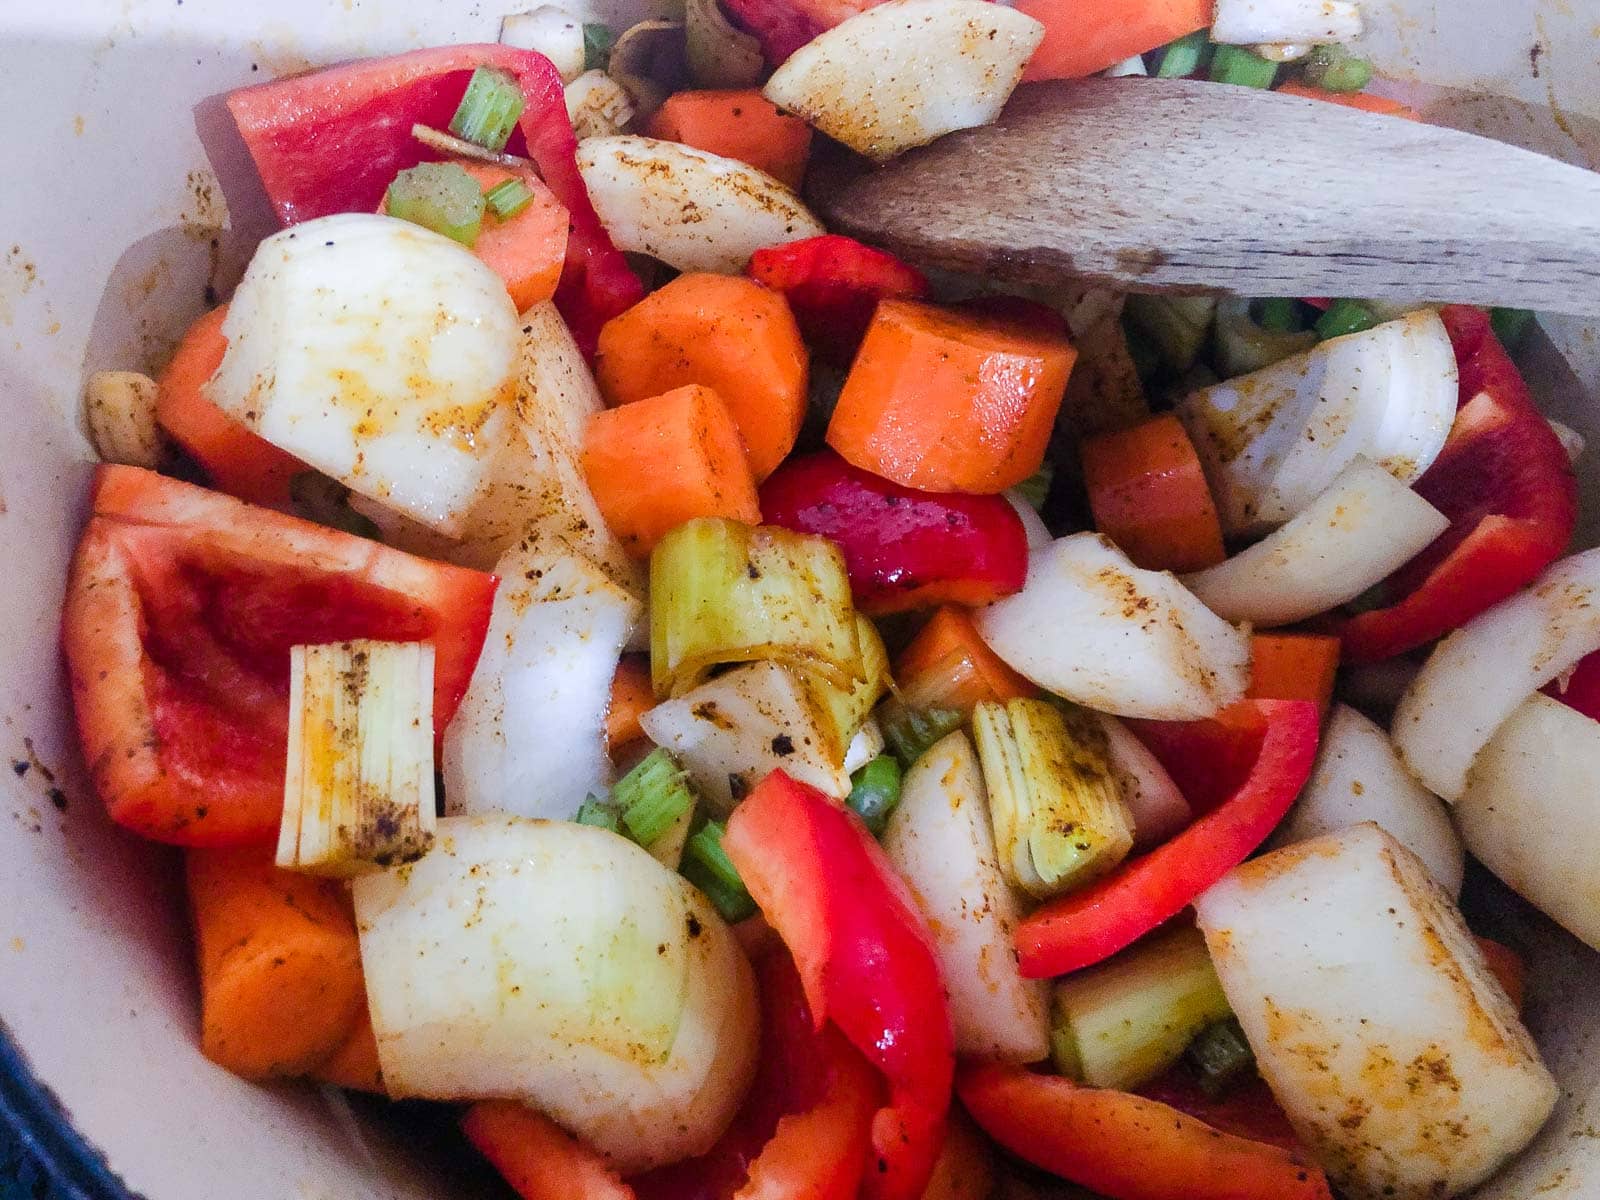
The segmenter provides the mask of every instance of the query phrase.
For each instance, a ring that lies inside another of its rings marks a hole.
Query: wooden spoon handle
[[[1076,277],[1140,291],[1220,292],[1254,296],[1346,296],[1401,300],[1448,300],[1600,315],[1600,175],[1488,139],[1286,95],[1196,81],[1125,78],[1025,86],[993,126],[957,133],[845,185],[823,202],[831,225],[923,264],[1032,284]]]

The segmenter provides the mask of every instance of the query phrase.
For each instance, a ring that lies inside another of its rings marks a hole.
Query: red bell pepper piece
[[[852,16],[884,0],[728,0],[726,6],[734,21],[758,39],[768,62],[776,66],[815,37]]]
[[[977,606],[1019,591],[1025,581],[1027,566],[1027,534],[1016,512],[1003,496],[924,492],[901,486],[854,466],[829,449],[788,461],[769,477],[760,489],[760,508],[766,523],[829,538],[841,546],[855,599],[863,611],[874,615],[954,603]]]
[[[1033,978],[1056,976],[1100,962],[1173,917],[1259,846],[1284,816],[1310,775],[1318,744],[1319,712],[1310,701],[1242,701],[1212,720],[1183,723],[1129,722],[1153,750],[1197,810],[1212,809],[1174,838],[1085,889],[1048,902],[1018,925],[1016,941],[1022,975]],[[1195,782],[1213,772],[1218,783],[1202,790]]]
[[[873,1118],[870,1157],[861,1192],[869,1200],[918,1200],[941,1150],[954,1064],[952,1030],[931,937],[908,892],[858,818],[817,791],[775,770],[736,808],[727,825],[724,847],[763,913],[791,950],[814,1018],[831,1020],[885,1077],[890,1101]]]
[[[1223,1132],[1160,1102],[1128,1093],[1080,1086],[1065,1077],[1040,1075],[1015,1066],[985,1065],[964,1069],[957,1083],[959,1096],[976,1122],[1003,1147],[1038,1166],[1116,1200],[1327,1200],[1332,1195],[1324,1173],[1297,1153]]]
[[[286,225],[338,212],[373,212],[398,171],[439,156],[412,136],[413,124],[447,128],[476,66],[494,66],[517,77],[527,104],[508,150],[525,150],[554,194],[568,210],[571,227],[565,267],[556,302],[588,353],[602,323],[636,303],[644,289],[600,223],[576,164],[576,141],[566,111],[561,78],[544,55],[497,44],[471,44],[432,48],[384,58],[363,60],[243,89],[230,94],[226,101],[279,217]]]
[[[1542,689],[1544,693],[1592,719],[1600,720],[1600,651],[1584,657],[1563,679],[1554,680]]]
[[[1452,521],[1450,529],[1384,584],[1384,593],[1397,599],[1383,607],[1351,616],[1338,627],[1346,661],[1369,662],[1391,657],[1441,636],[1526,586],[1565,550],[1577,518],[1576,480],[1562,445],[1534,405],[1525,382],[1494,335],[1487,314],[1475,308],[1454,305],[1440,311],[1455,348],[1460,376],[1460,405],[1452,432],[1437,460],[1413,487]]]
[[[651,1171],[630,1181],[639,1200],[727,1200],[770,1196],[775,1200],[851,1200],[859,1186],[869,1144],[872,1117],[880,1102],[881,1087],[870,1067],[835,1027],[815,1023],[791,957],[774,943],[752,955],[761,993],[762,1045],[757,1074],[742,1108],[713,1148],[699,1157]]]
[[[809,345],[832,363],[847,364],[859,346],[878,302],[885,298],[922,299],[928,292],[926,277],[891,254],[842,235],[830,234],[758,250],[752,256],[746,270],[750,278],[784,294]]]
[[[514,1100],[491,1100],[475,1103],[461,1118],[461,1130],[478,1151],[483,1154],[523,1200],[568,1200],[571,1196],[590,1200],[634,1200],[634,1193],[615,1173],[600,1153],[578,1141],[544,1115]]]
[[[1224,1094],[1214,1097],[1204,1092],[1193,1072],[1180,1064],[1139,1088],[1137,1095],[1165,1104],[1222,1132],[1253,1141],[1277,1146],[1294,1153],[1304,1153],[1304,1147],[1282,1108],[1264,1081],[1257,1077],[1228,1088]]]

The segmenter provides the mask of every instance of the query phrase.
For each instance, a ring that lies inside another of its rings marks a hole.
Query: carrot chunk
[[[794,446],[804,415],[807,391],[808,360],[799,330],[785,298],[750,280],[739,277],[692,273],[682,275],[606,324],[599,335],[596,377],[609,405],[627,405],[693,383],[712,389],[728,407],[743,439],[752,472],[758,482],[770,474]]]
[[[1393,116],[1412,121],[1422,121],[1421,114],[1403,103],[1390,98],[1361,92],[1343,93],[1328,91],[1298,83],[1288,82],[1274,89],[1282,93],[1337,104],[1375,114]]]
[[[851,464],[917,490],[995,493],[1017,484],[1039,470],[1076,355],[1066,338],[1025,319],[951,310],[911,300],[886,300],[880,303],[845,383],[827,432],[827,442]]]
[[[1023,77],[1024,81],[1074,78],[1093,74],[1137,54],[1142,54],[1210,25],[1214,0],[1018,0],[1014,7],[1044,24],[1046,32]]]
[[[811,144],[811,128],[803,121],[782,111],[756,89],[742,89],[681,91],[671,96],[653,115],[645,131],[652,137],[673,141],[752,165],[798,191],[805,173]]]
[[[365,990],[352,905],[341,883],[280,870],[273,865],[270,849],[251,847],[234,850],[189,850],[185,860],[201,987],[202,1051],[215,1062],[248,1079],[303,1075],[330,1059],[348,1041],[365,1007]]]
[[[1036,696],[1037,688],[1001,660],[981,638],[967,610],[952,605],[939,608],[901,653],[893,670],[904,703],[913,708],[950,708],[969,713],[981,701],[1003,702],[1009,699]]]
[[[644,737],[639,718],[656,704],[647,657],[640,655],[626,655],[620,661],[612,683],[611,698],[606,721],[608,752],[613,753]]]
[[[1256,633],[1252,639],[1251,679],[1246,695],[1250,699],[1314,701],[1325,714],[1330,705],[1340,656],[1340,645],[1338,637],[1295,633]]]
[[[755,485],[734,418],[716,392],[704,386],[690,385],[597,414],[588,428],[581,460],[591,490],[607,524],[631,554],[644,557],[669,530],[691,518],[717,516],[758,524],[760,515]]]
[[[1487,962],[1488,968],[1505,991],[1516,1009],[1520,1012],[1524,1004],[1526,972],[1526,964],[1522,957],[1508,945],[1478,935],[1475,939]]]
[[[332,1055],[311,1072],[311,1078],[343,1088],[382,1094],[386,1093],[379,1059],[375,1033],[369,1013],[364,1005],[350,1034],[345,1041]]]
[[[1225,555],[1217,511],[1194,447],[1181,423],[1168,413],[1132,427],[1087,439],[1079,446],[1084,478],[1097,529],[1117,544],[1137,566],[1151,570],[1192,571],[1220,563]]]

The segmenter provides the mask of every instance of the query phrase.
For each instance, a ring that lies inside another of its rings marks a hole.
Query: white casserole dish
[[[506,0],[272,0],[4,0],[0,15],[0,299],[0,563],[0,754],[17,769],[0,772],[0,1016],[0,1106],[93,1197],[123,1195],[112,1176],[151,1200],[320,1200],[477,1194],[460,1162],[404,1144],[416,1140],[305,1088],[261,1089],[231,1077],[199,1056],[190,950],[170,854],[112,829],[76,769],[56,640],[58,601],[92,458],[77,413],[80,383],[87,371],[157,361],[214,289],[226,294],[271,218],[216,97],[230,88],[315,64],[443,42],[494,40]],[[1600,167],[1600,5],[1594,0],[1365,0],[1373,28],[1366,48],[1388,75],[1446,86],[1401,86],[1435,118]],[[1480,1194],[1500,1200],[1600,1196],[1600,1154],[1589,1104],[1600,1104],[1600,1059],[1588,1050],[1600,1033],[1600,960],[1492,888],[1476,906],[1535,948],[1528,1018],[1565,1090],[1560,1110],[1535,1147]],[[1600,446],[1600,352],[1591,329],[1553,320],[1533,357],[1536,387],[1549,410]],[[598,0],[595,16],[625,25],[648,6],[628,0]],[[1600,455],[1583,461],[1592,524]],[[1579,532],[1583,546],[1600,540],[1593,525]]]

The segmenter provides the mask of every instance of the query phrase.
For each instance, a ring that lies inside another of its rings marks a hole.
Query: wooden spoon
[[[1600,315],[1600,175],[1482,137],[1267,91],[1188,80],[1112,78],[1022,87],[994,125],[951,135],[832,191],[821,201],[830,225],[919,263],[1016,282],[1049,283],[1073,276],[1132,290],[1471,302]]]

